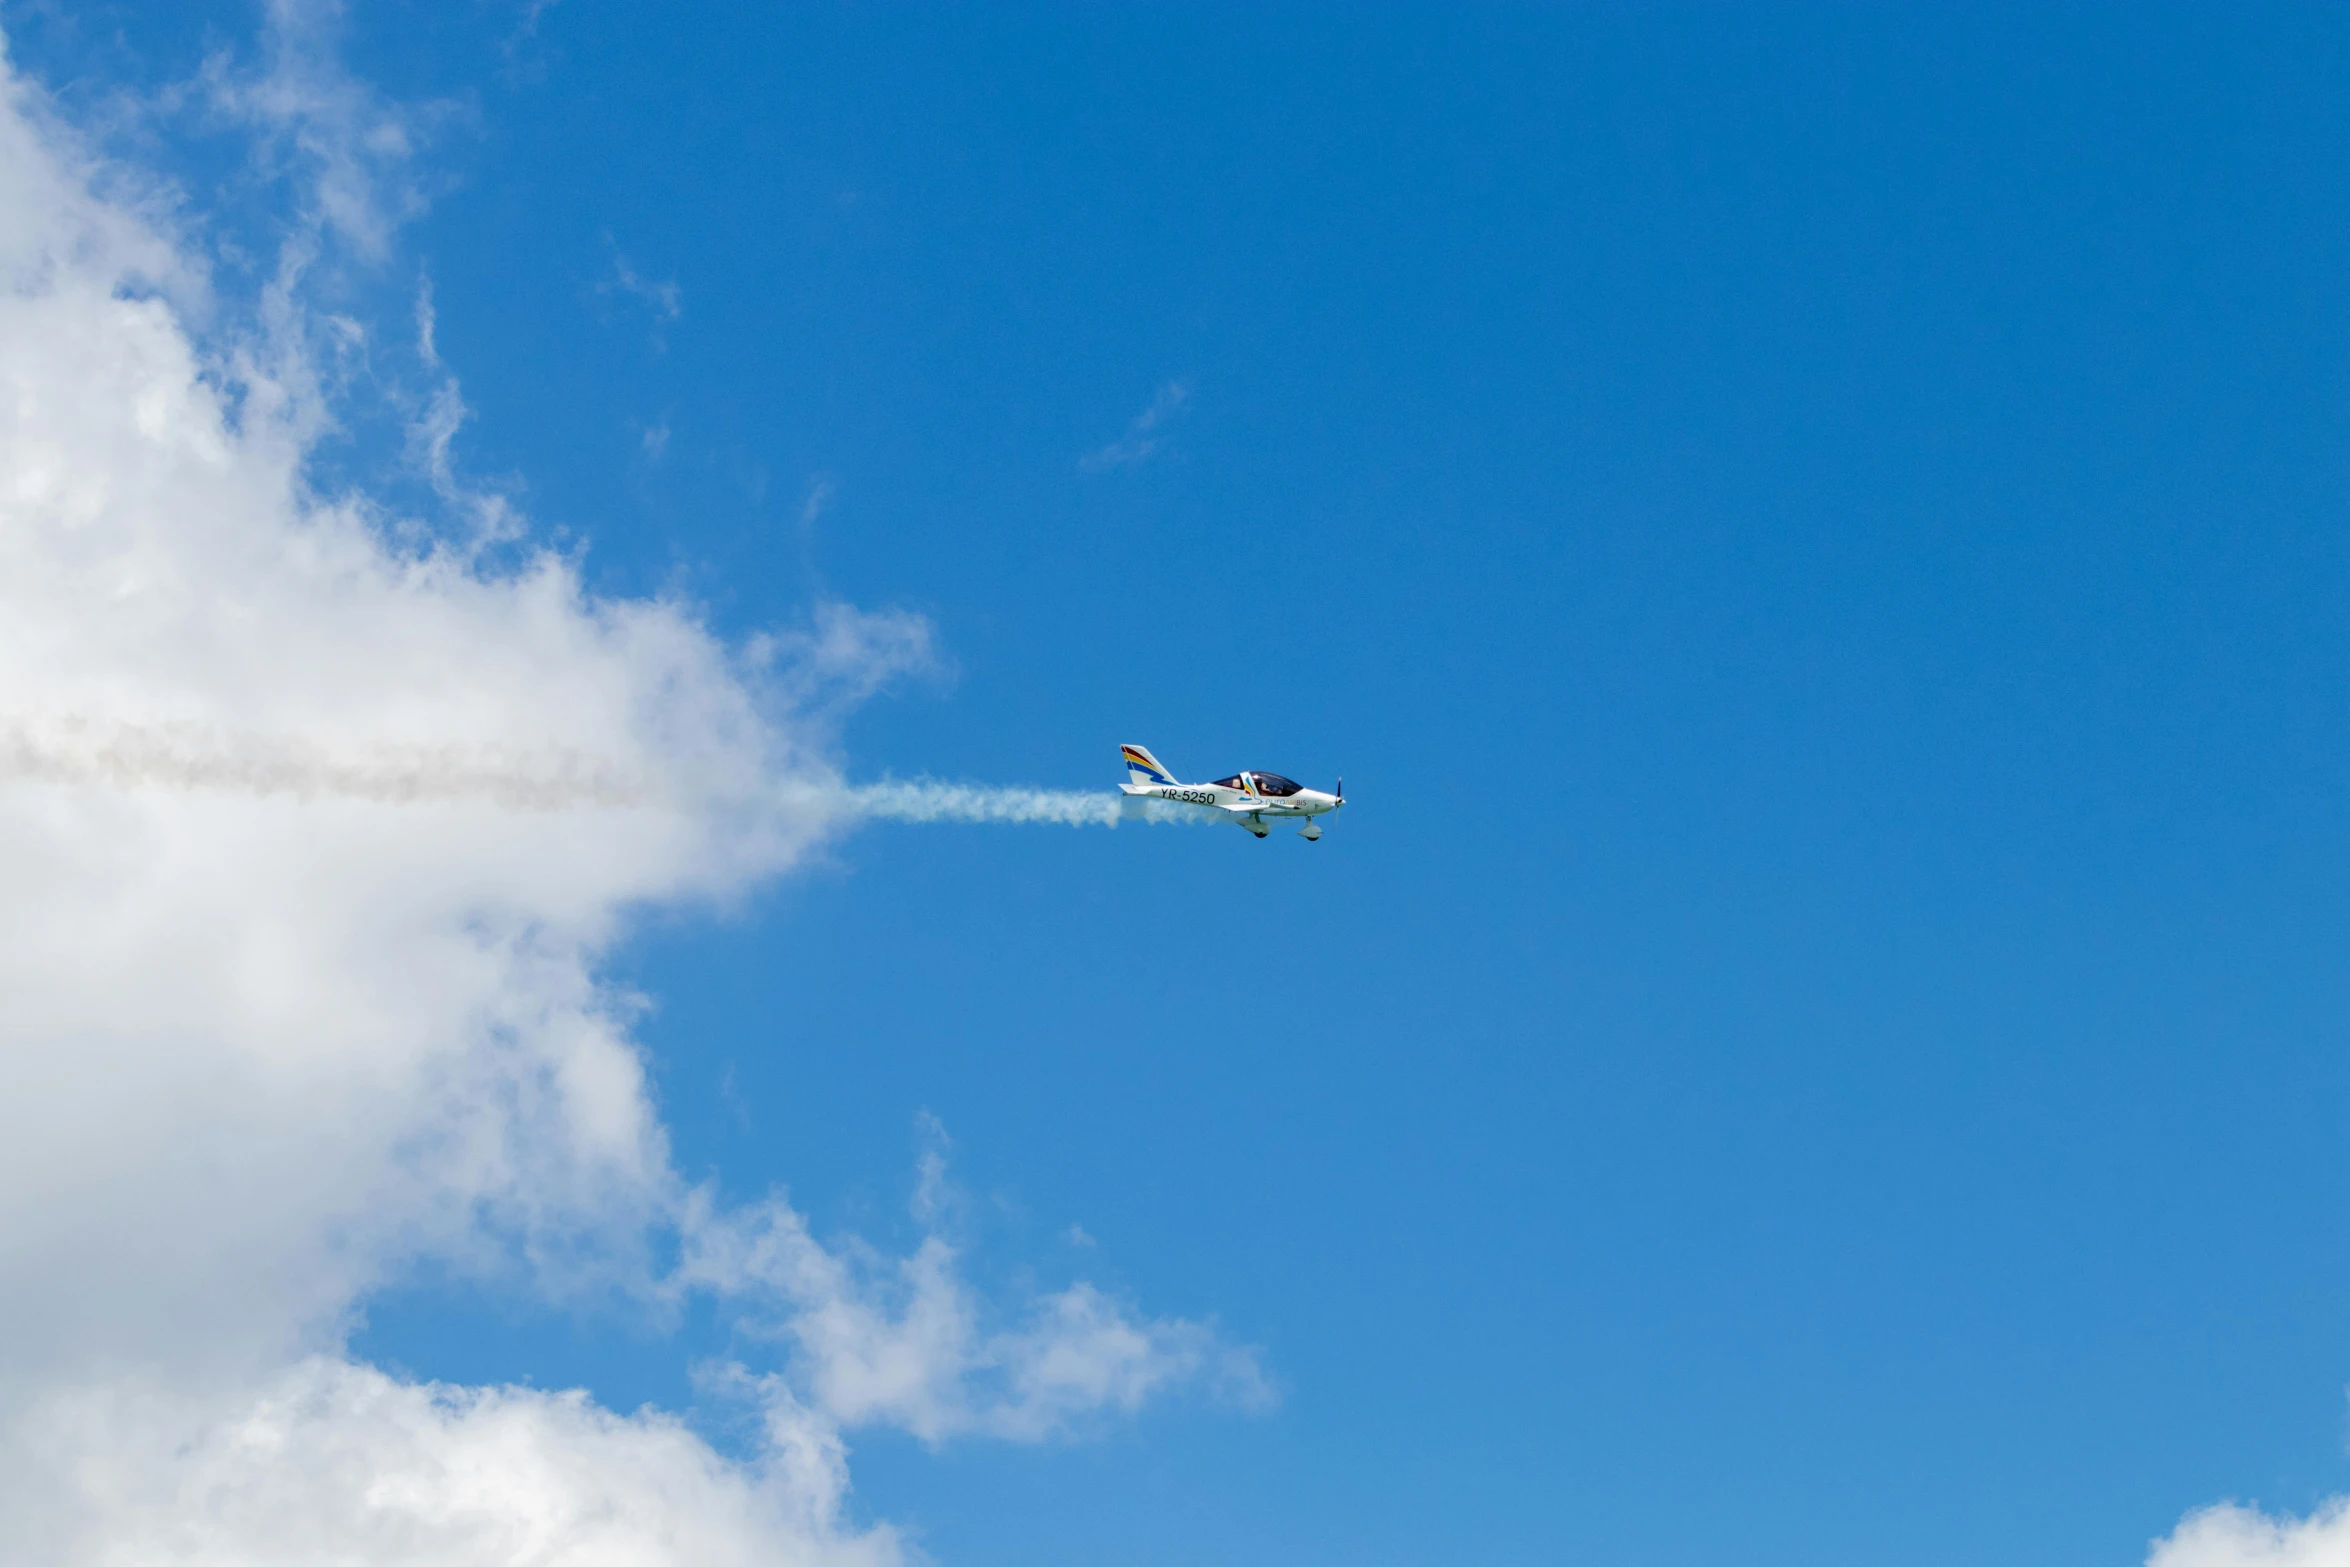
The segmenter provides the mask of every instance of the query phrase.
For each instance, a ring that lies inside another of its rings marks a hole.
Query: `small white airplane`
[[[1224,811],[1232,821],[1262,840],[1270,833],[1269,819],[1305,818],[1298,835],[1317,842],[1323,831],[1316,818],[1343,805],[1343,779],[1334,794],[1307,789],[1284,777],[1269,772],[1242,772],[1210,784],[1179,783],[1145,746],[1130,744],[1121,746],[1121,757],[1131,781],[1119,787],[1129,799],[1159,799]]]

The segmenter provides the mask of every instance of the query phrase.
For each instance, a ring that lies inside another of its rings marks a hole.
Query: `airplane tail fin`
[[[1145,746],[1124,743],[1121,747],[1121,758],[1133,784],[1140,785],[1158,784],[1169,785],[1178,782]]]

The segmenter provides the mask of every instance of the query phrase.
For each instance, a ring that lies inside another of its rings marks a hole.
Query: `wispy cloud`
[[[800,512],[800,520],[803,525],[813,525],[831,506],[838,494],[838,482],[829,475],[817,475],[812,479]]]
[[[611,262],[607,274],[596,286],[596,293],[607,298],[624,297],[641,303],[653,318],[652,342],[657,352],[666,350],[665,328],[676,321],[682,313],[682,291],[675,281],[647,277],[617,246],[608,233],[604,238],[611,253]]]
[[[1280,1401],[1253,1348],[1229,1343],[1210,1321],[1146,1316],[1088,1282],[1031,1297],[1007,1313],[979,1299],[961,1272],[952,1220],[965,1205],[948,1176],[944,1131],[924,1116],[925,1143],[910,1211],[925,1233],[911,1253],[889,1258],[864,1245],[833,1247],[816,1240],[802,1214],[778,1198],[725,1213],[712,1210],[706,1190],[692,1194],[678,1223],[681,1259],[668,1288],[740,1303],[742,1325],[753,1336],[788,1342],[795,1351],[785,1380],[794,1406],[822,1413],[842,1427],[897,1425],[928,1444],[971,1432],[1032,1444],[1081,1430],[1108,1414],[1133,1412],[1155,1396],[1189,1383],[1242,1410],[1265,1411]]]
[[[502,74],[511,84],[543,82],[548,68],[548,54],[539,39],[541,23],[560,0],[510,0],[516,17],[515,23],[499,46],[504,63]]]
[[[214,113],[258,132],[255,152],[267,171],[287,177],[297,192],[303,224],[311,233],[335,235],[362,261],[380,260],[398,228],[426,210],[433,182],[418,164],[418,154],[439,128],[463,112],[451,102],[398,103],[346,70],[338,55],[343,19],[340,5],[270,0],[265,13],[260,71],[247,70],[224,52],[208,58],[199,85]]]
[[[1162,440],[1162,428],[1180,414],[1189,399],[1189,387],[1181,381],[1170,381],[1161,387],[1148,407],[1131,421],[1125,434],[1118,440],[1085,455],[1079,462],[1080,469],[1090,472],[1140,465],[1158,450]]]
[[[654,281],[640,275],[626,256],[615,254],[613,284],[622,292],[632,295],[646,302],[659,321],[668,322],[676,320],[681,312],[681,292],[675,281]]]
[[[525,0],[521,17],[514,35],[515,41],[535,36],[540,22],[547,12],[552,10],[559,0]]]
[[[413,391],[394,392],[395,400],[411,409],[404,425],[405,448],[411,469],[423,478],[451,514],[467,523],[466,546],[477,549],[517,539],[524,530],[524,518],[510,497],[497,484],[479,482],[461,472],[453,453],[456,438],[471,415],[457,376],[444,365],[437,342],[438,321],[429,274],[420,283],[414,310],[417,354],[426,369],[441,375],[441,381],[416,405]]]
[[[441,363],[437,342],[437,315],[429,273],[420,282],[414,312],[418,355],[427,368],[438,369]]]

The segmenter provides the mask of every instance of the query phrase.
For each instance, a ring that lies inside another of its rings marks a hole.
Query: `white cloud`
[[[11,1556],[18,1560],[185,1564],[189,1567],[303,1567],[323,1561],[427,1567],[626,1567],[665,1562],[702,1567],[888,1567],[907,1556],[888,1527],[857,1528],[845,1519],[846,1451],[828,1426],[770,1390],[755,1453],[747,1462],[728,1462],[677,1420],[651,1411],[618,1417],[576,1393],[409,1384],[335,1359],[312,1358],[234,1399],[199,1400],[178,1389],[127,1381],[55,1396],[36,1413],[47,1445],[10,1455],[40,1482],[11,1502]]]
[[[2171,1535],[2155,1543],[2147,1567],[2350,1567],[2350,1499],[2336,1497],[2305,1518],[2271,1516],[2253,1508],[2226,1503],[2190,1514]]]
[[[1161,427],[1181,412],[1189,397],[1189,388],[1180,381],[1171,381],[1161,387],[1148,407],[1130,422],[1127,432],[1119,440],[1094,451],[1080,459],[1080,467],[1088,471],[1139,465],[1157,451],[1161,440]]]
[[[36,94],[0,73],[0,865],[0,1070],[0,1505],[17,1558],[50,1562],[893,1562],[896,1537],[846,1519],[843,1430],[865,1422],[1035,1441],[1133,1407],[1180,1380],[1220,1383],[1243,1404],[1262,1392],[1253,1361],[1197,1323],[1148,1317],[1085,1285],[995,1308],[962,1281],[943,1223],[903,1259],[817,1238],[780,1199],[734,1213],[677,1177],[630,1026],[639,1003],[602,976],[632,908],[731,895],[792,865],[864,813],[833,763],[836,723],[855,704],[935,655],[919,617],[822,605],[804,627],[729,647],[676,601],[599,599],[551,552],[490,572],[469,547],[419,544],[365,495],[319,496],[305,473],[335,379],[317,367],[358,331],[306,303],[305,269],[326,243],[380,253],[405,209],[406,120],[342,77],[317,42],[320,12],[277,4],[271,72],[222,90],[309,163],[317,194],[252,315],[206,310],[206,266],[138,209],[92,194],[97,163],[60,140]],[[781,1368],[733,1378],[767,1424],[749,1459],[726,1459],[671,1416],[604,1412],[581,1395],[411,1385],[349,1360],[345,1340],[370,1291],[423,1257],[502,1274],[546,1296],[617,1291],[649,1306],[706,1289],[776,1346]],[[464,408],[452,381],[427,401],[420,461],[454,511],[470,504],[447,450]],[[429,294],[415,317],[420,361],[440,367]],[[653,1264],[672,1236],[689,1260],[671,1276]]]

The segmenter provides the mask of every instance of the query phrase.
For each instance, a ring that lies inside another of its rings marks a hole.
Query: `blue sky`
[[[1328,836],[877,824],[731,901],[640,909],[612,972],[651,999],[639,1030],[680,1171],[746,1198],[781,1184],[821,1232],[892,1233],[934,1115],[951,1139],[982,1280],[1054,1288],[1076,1275],[1261,1348],[1282,1402],[1253,1416],[1192,1397],[1041,1446],[851,1437],[859,1513],[907,1524],[942,1563],[2133,1562],[2192,1509],[2232,1498],[2298,1514],[2347,1489],[2343,1396],[2350,1374],[2345,677],[2350,21],[2317,7],[2219,8],[818,8],[437,6],[353,5],[341,58],[393,99],[451,105],[430,124],[430,207],[342,283],[351,312],[397,324],[428,278],[439,348],[474,412],[456,447],[607,595],[679,595],[736,639],[838,600],[923,615],[944,657],[847,721],[847,772],[1108,790],[1123,740],[1198,778],[1261,765],[1350,796]],[[726,1352],[729,1330],[421,1270],[371,1301],[354,1353],[426,1378],[584,1386],[614,1408],[694,1405],[693,1364]],[[7,7],[15,60],[83,113],[256,46],[244,5]],[[245,223],[220,137],[187,122],[152,156]],[[361,417],[322,465],[373,474],[393,445]]]

